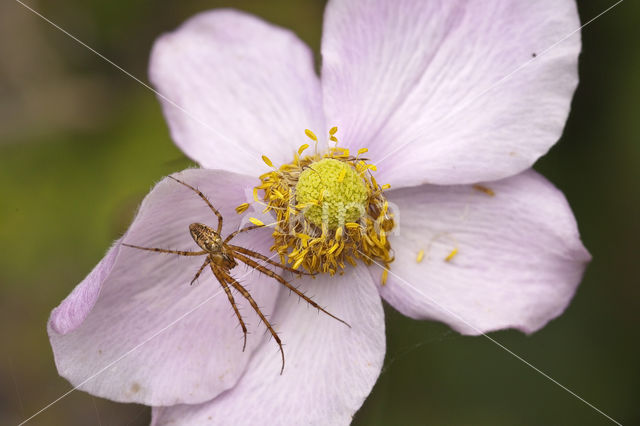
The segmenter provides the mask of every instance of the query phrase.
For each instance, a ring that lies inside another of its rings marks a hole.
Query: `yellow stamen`
[[[296,261],[292,267],[294,269],[298,269],[298,267],[302,264],[305,259],[303,256]]]
[[[329,130],[329,134],[332,136],[336,134],[338,130],[338,128],[339,127],[335,126],[333,127]]]
[[[471,187],[476,190],[484,193],[492,197],[495,196],[495,192],[491,189],[485,186],[478,184],[476,184]]]
[[[331,254],[337,249],[338,249],[339,245],[337,242],[328,250],[328,252],[326,253]]]
[[[238,213],[236,214],[241,214],[247,210],[249,206],[249,204],[247,203],[243,203],[241,204],[235,208],[235,211]]]
[[[263,155],[262,154],[262,159],[269,167],[273,167],[273,163],[272,162],[267,156]]]
[[[388,269],[385,268],[382,273],[381,279],[381,283],[383,286],[386,285],[387,280],[388,276]]]
[[[308,241],[311,237],[308,235],[301,233],[296,233],[296,236],[302,240],[304,241]]]
[[[457,255],[458,251],[457,247],[456,249],[455,247],[448,255],[444,260],[447,262],[449,262]]]
[[[315,142],[318,142],[317,136],[310,130],[309,129],[305,129],[305,133],[307,137],[308,137]]]
[[[265,226],[265,224],[263,222],[256,218],[252,217],[250,217],[249,220],[251,223],[257,226]]]
[[[357,151],[358,155],[364,154],[364,153],[368,152],[368,149],[366,148],[362,148]]]
[[[419,263],[421,263],[423,260],[425,252],[422,248],[418,253],[416,258],[416,262]]]
[[[310,146],[307,144],[303,144],[303,146],[302,144],[298,150],[298,154],[301,155],[303,151],[307,149]]]
[[[297,249],[289,253],[289,257],[290,259],[295,258],[297,258],[297,256],[300,251],[301,250]]]

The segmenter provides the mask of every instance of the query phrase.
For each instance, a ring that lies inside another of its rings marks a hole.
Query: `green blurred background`
[[[100,259],[112,241],[125,230],[139,202],[158,179],[191,164],[171,142],[155,95],[15,2],[4,0],[0,5],[0,331],[4,347],[0,354],[0,424],[17,424],[70,389],[70,385],[57,375],[44,326],[50,312]],[[594,257],[576,296],[565,314],[531,337],[510,331],[496,333],[492,336],[623,424],[640,424],[639,295],[640,185],[640,4],[628,0],[583,30],[583,53],[580,60],[580,82],[564,137],[535,167],[563,190],[573,207],[586,245]],[[388,349],[384,370],[372,393],[355,418],[354,425],[428,424],[441,425],[606,425],[608,420],[483,337],[462,337],[440,324],[408,320],[387,307]],[[292,30],[318,51],[324,1],[180,1],[66,0],[54,2],[28,2],[43,14],[144,81],[152,41],[198,11],[229,5],[249,11]],[[114,403],[76,391],[33,419],[33,425],[148,425],[150,411],[144,406]],[[583,24],[615,1],[578,1]]]

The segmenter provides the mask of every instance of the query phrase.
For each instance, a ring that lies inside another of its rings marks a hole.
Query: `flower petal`
[[[331,1],[327,7],[322,45],[323,63],[322,76],[327,125],[339,125],[341,138],[349,148],[368,147],[374,163],[381,163],[376,178],[395,187],[416,185],[424,183],[457,184],[500,179],[523,171],[548,150],[559,138],[569,111],[571,98],[578,81],[577,60],[580,49],[579,19],[574,0],[507,1],[417,0],[383,1],[360,0],[356,1]]]
[[[276,164],[292,161],[295,150],[307,140],[304,134],[304,128],[324,129],[319,81],[314,69],[312,51],[291,32],[269,24],[250,15],[230,10],[217,10],[199,14],[190,19],[175,31],[159,38],[153,48],[150,64],[150,79],[162,95],[160,99],[174,140],[185,153],[206,168],[227,170],[252,175],[262,174],[266,168],[260,157],[265,153]]]
[[[218,424],[248,425],[253,424],[288,425],[297,424],[349,424],[354,414],[371,390],[381,370],[385,349],[384,315],[380,298],[366,268],[360,265],[338,279],[325,276],[301,282],[302,288],[328,310],[350,323],[352,329],[317,311],[287,292],[281,292],[273,318],[279,329],[285,346],[286,362],[284,373],[280,375],[280,359],[273,341],[261,348],[253,358],[246,373],[234,388],[208,403],[194,406],[184,405],[154,409],[154,425],[178,424],[185,425]]]
[[[260,332],[248,337],[246,352],[242,352],[242,334],[227,297],[209,269],[205,270],[193,286],[188,285],[206,258],[202,256],[188,257],[145,251],[123,246],[122,242],[143,246],[195,251],[200,250],[190,236],[188,227],[191,222],[210,224],[216,229],[217,219],[197,193],[168,178],[160,182],[144,200],[130,228],[86,279],[52,312],[48,326],[49,335],[59,373],[80,389],[112,400],[157,405],[203,402],[233,386],[244,371],[253,351],[265,340]],[[234,211],[234,207],[244,201],[243,190],[252,186],[253,179],[220,171],[188,170],[175,176],[201,189],[220,210],[225,219],[222,236],[240,227],[240,218]],[[255,298],[268,312],[273,309],[279,288],[255,273],[250,278],[242,267],[233,270],[236,277],[248,283]],[[238,236],[234,243],[267,253],[271,237],[269,230],[255,230]],[[250,331],[255,331],[259,322],[248,304],[236,298]]]
[[[405,315],[418,319],[425,318],[440,320],[464,334],[475,334],[505,328],[516,328],[528,333],[534,332],[562,313],[573,296],[590,256],[581,243],[575,220],[563,194],[540,175],[530,170],[514,177],[474,187],[465,185],[447,187],[425,186],[391,191],[388,198],[399,214],[399,235],[389,236],[396,258],[392,264],[388,282],[380,291],[385,300]],[[417,263],[417,255],[421,249],[425,252],[423,262]]]

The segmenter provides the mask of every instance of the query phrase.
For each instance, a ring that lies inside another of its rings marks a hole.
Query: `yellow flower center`
[[[318,226],[327,225],[329,230],[334,230],[345,223],[357,221],[365,212],[367,197],[367,189],[362,178],[349,163],[330,158],[326,158],[309,165],[300,175],[295,187],[297,203],[308,206],[304,211],[304,215],[309,221]]]
[[[382,284],[386,282],[389,265],[393,260],[387,234],[394,226],[393,216],[383,192],[389,185],[379,186],[371,172],[377,168],[360,157],[367,149],[360,149],[354,158],[348,149],[337,147],[336,128],[330,130],[330,138],[336,145],[323,154],[317,152],[317,137],[309,130],[304,131],[316,144],[315,154],[302,156],[309,145],[302,145],[291,163],[283,164],[277,169],[265,155],[262,160],[274,170],[260,176],[261,184],[254,188],[254,200],[265,206],[264,212],[273,211],[277,217],[273,231],[274,245],[270,248],[277,252],[283,265],[290,263],[295,270],[301,267],[311,273],[343,274],[346,264],[357,265],[357,259],[367,264],[378,263],[385,267],[382,273]],[[240,214],[247,210],[248,204],[244,203],[235,210]],[[254,224],[265,225],[256,219],[249,218]]]

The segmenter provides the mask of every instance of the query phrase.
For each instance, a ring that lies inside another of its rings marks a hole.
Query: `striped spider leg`
[[[230,234],[223,240],[221,235],[223,220],[221,213],[216,209],[203,193],[196,188],[172,176],[167,176],[195,192],[208,206],[217,217],[218,221],[216,229],[200,223],[193,223],[188,226],[192,238],[201,250],[197,251],[184,251],[159,248],[145,247],[123,243],[124,246],[142,250],[186,256],[205,256],[204,262],[191,281],[192,285],[208,266],[225,292],[242,329],[244,338],[243,345],[243,352],[246,348],[247,334],[247,327],[241,315],[231,290],[235,289],[251,306],[258,316],[264,323],[269,332],[279,346],[282,360],[281,375],[284,369],[285,358],[281,339],[267,318],[262,312],[248,290],[231,275],[231,270],[238,265],[238,261],[274,279],[312,306],[320,311],[350,327],[348,323],[327,311],[280,275],[253,259],[260,260],[272,266],[298,274],[314,275],[293,269],[272,260],[266,256],[244,247],[228,244],[238,234],[262,227],[258,225],[249,225]]]

